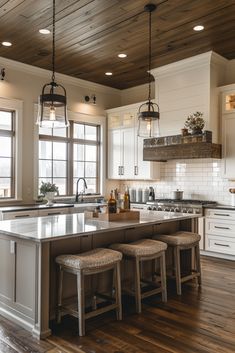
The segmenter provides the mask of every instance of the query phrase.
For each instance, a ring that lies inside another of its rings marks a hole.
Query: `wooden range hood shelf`
[[[144,146],[143,155],[143,160],[148,161],[164,161],[176,159],[186,159],[207,158],[211,158],[222,159],[222,152],[221,154],[222,149],[220,144],[216,144],[208,142],[198,142],[196,143],[185,143],[160,146],[152,146],[150,147]]]

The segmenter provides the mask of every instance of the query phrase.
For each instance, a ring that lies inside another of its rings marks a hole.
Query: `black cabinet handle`
[[[229,230],[231,228],[227,227],[215,226],[214,227],[214,228],[226,230]]]
[[[31,216],[28,214],[24,214],[26,215],[16,215],[15,218],[23,218]]]
[[[48,212],[48,215],[61,215],[61,213],[59,212]]]
[[[230,214],[226,214],[214,213],[214,215],[219,216],[232,216]]]
[[[225,244],[215,243],[215,245],[226,247],[230,247],[230,246]]]

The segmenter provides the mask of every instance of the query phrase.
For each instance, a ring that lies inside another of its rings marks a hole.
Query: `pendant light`
[[[160,136],[159,121],[160,116],[158,104],[152,102],[151,99],[151,16],[152,12],[156,9],[156,4],[148,4],[144,7],[144,11],[149,13],[149,46],[148,79],[148,101],[139,107],[138,116],[138,136],[149,138],[156,137]]]
[[[40,127],[51,128],[64,128],[70,125],[67,116],[67,101],[66,92],[65,88],[61,85],[55,82],[55,0],[53,0],[53,25],[52,56],[52,77],[51,82],[44,85],[42,89],[42,93],[39,97],[38,108],[39,106],[38,113],[37,123]]]

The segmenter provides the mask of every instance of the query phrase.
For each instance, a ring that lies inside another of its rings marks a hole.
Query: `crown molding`
[[[151,70],[152,75],[157,78],[163,77],[170,76],[173,74],[179,73],[195,69],[206,65],[215,64],[222,64],[224,65],[229,61],[218,54],[212,51],[210,51],[208,52],[191,57],[166,65]]]
[[[103,93],[117,95],[117,94],[121,96],[121,90],[113,88],[103,85],[84,80],[67,75],[56,72],[56,76],[57,80],[63,82],[63,84],[70,84],[79,87],[98,91]],[[41,78],[45,78],[46,80],[50,79],[51,74],[50,70],[43,69],[32,65],[26,64],[16,61],[2,57],[0,57],[0,65],[8,69],[12,69],[27,73],[33,75],[37,76]]]

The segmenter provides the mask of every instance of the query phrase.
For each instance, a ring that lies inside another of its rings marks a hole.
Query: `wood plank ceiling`
[[[121,89],[132,87],[147,82],[148,46],[148,16],[143,10],[148,0],[56,0],[56,71],[79,78]],[[152,0],[158,7],[152,16],[152,68],[160,66],[211,50],[229,59],[235,58],[235,0]],[[0,0],[0,41],[12,41],[12,47],[5,47],[0,44],[0,56],[47,69],[51,69],[51,35],[42,35],[37,31],[41,28],[48,28],[52,31],[52,0]],[[196,32],[191,28],[199,23],[205,26],[205,30],[201,32]],[[120,53],[125,53],[129,56],[123,60],[116,56]],[[107,70],[113,72],[113,76],[109,77],[104,75]]]

